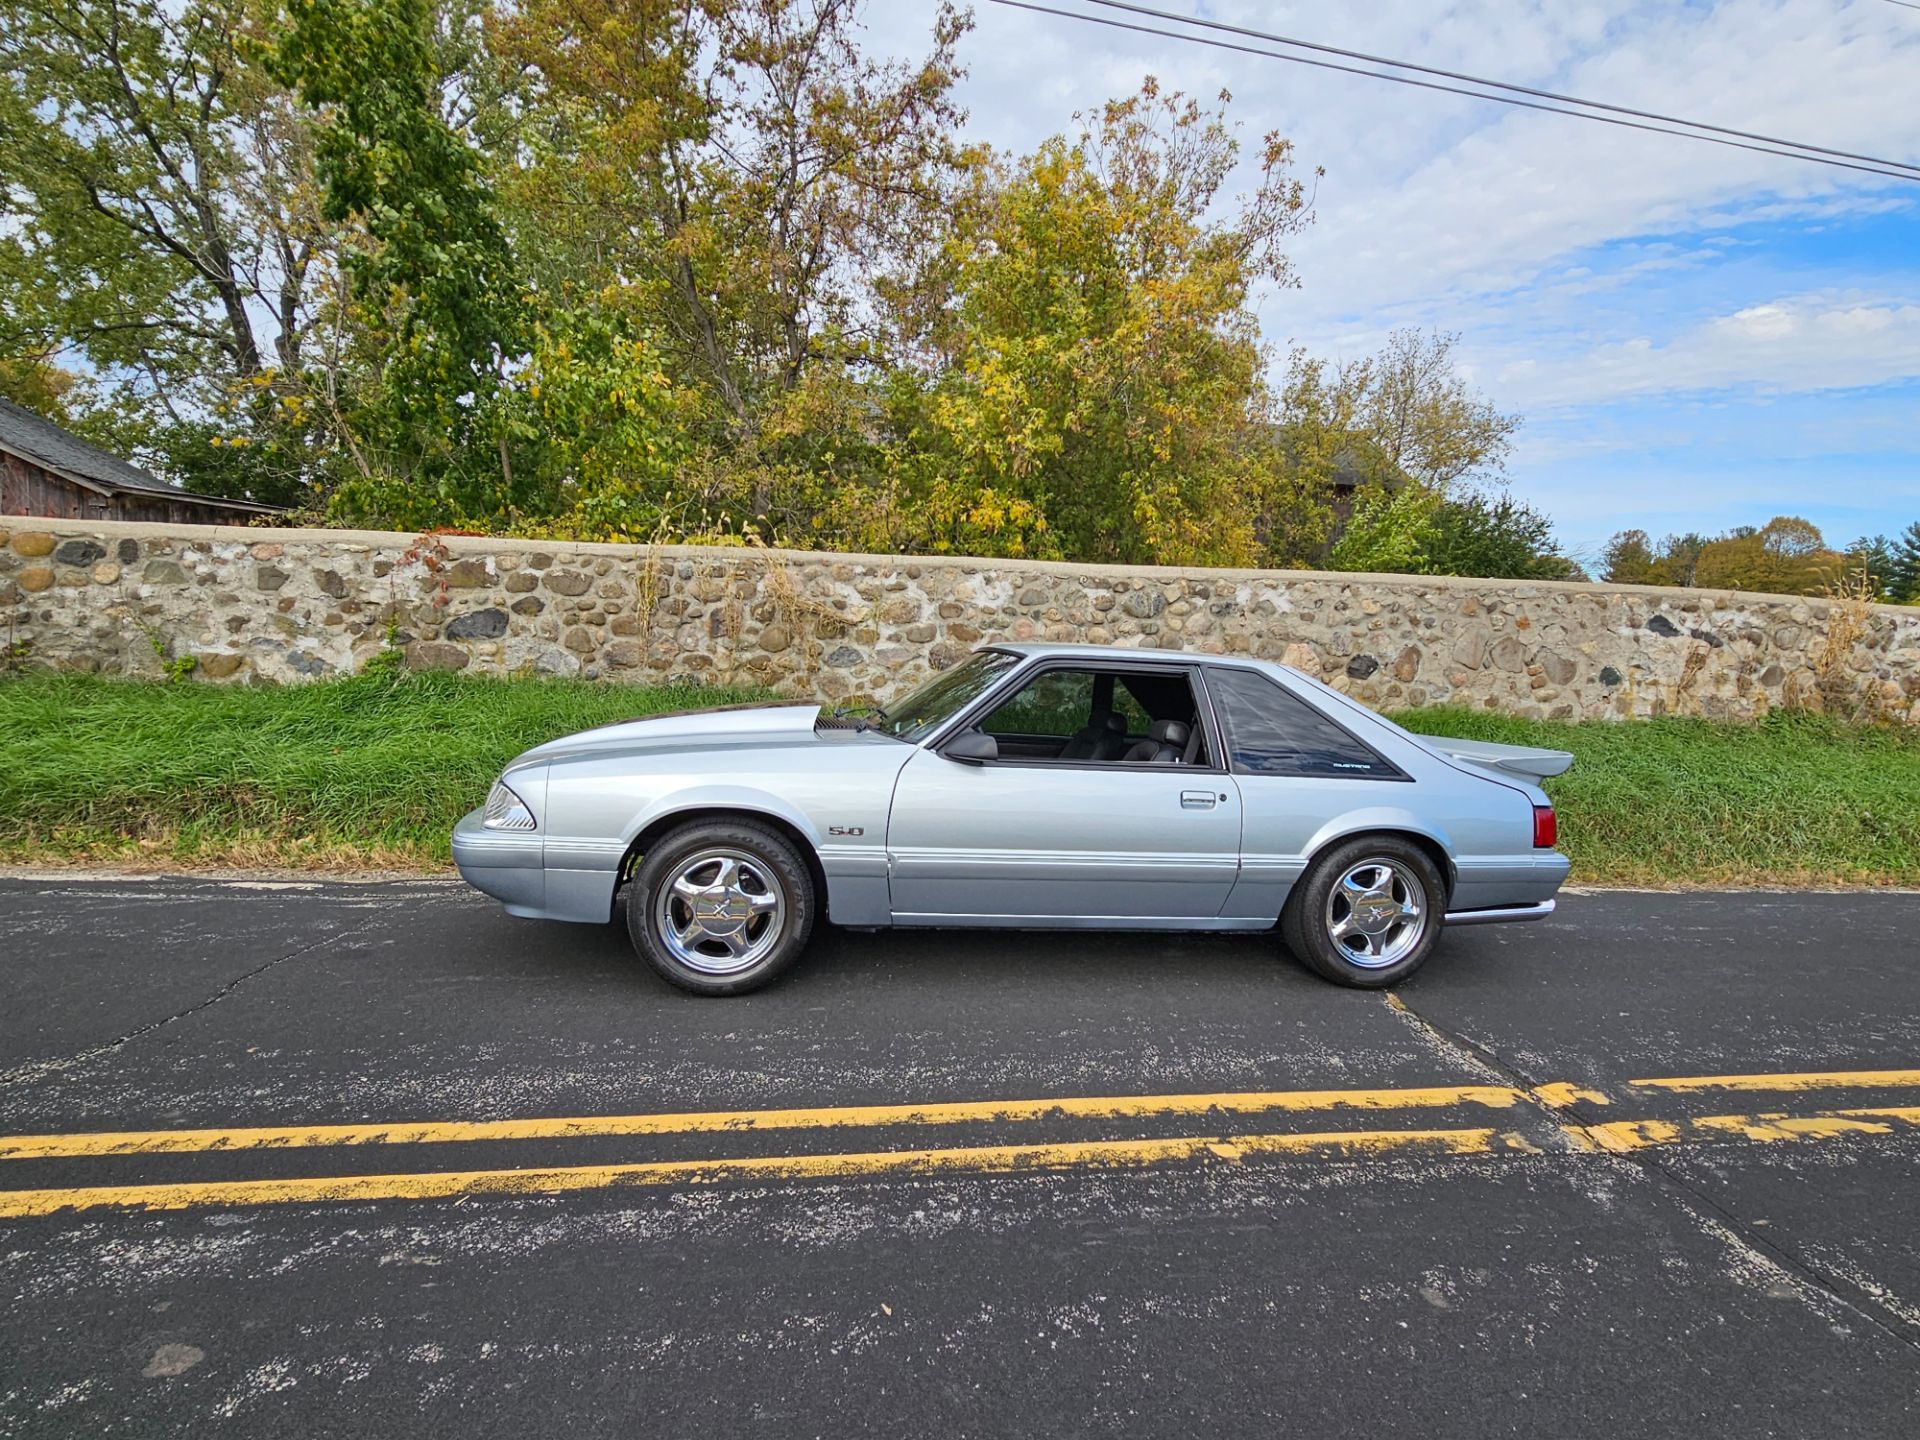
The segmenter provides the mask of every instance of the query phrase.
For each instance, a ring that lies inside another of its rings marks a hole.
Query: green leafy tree
[[[1396,489],[1373,486],[1357,495],[1347,524],[1332,548],[1328,563],[1335,570],[1381,573],[1425,573],[1429,563],[1429,549],[1435,538],[1435,513],[1440,502],[1422,486],[1403,485]]]
[[[1459,494],[1441,503],[1434,510],[1426,543],[1426,573],[1495,578],[1572,578],[1573,568],[1554,544],[1551,521],[1543,513],[1506,495]]]
[[[1272,480],[1276,410],[1250,299],[1255,284],[1291,279],[1282,243],[1304,221],[1306,202],[1286,141],[1270,135],[1260,149],[1253,181],[1236,211],[1217,216],[1214,205],[1236,161],[1240,146],[1222,115],[1148,81],[1141,93],[1085,119],[1078,138],[1050,140],[1029,158],[1001,168],[977,205],[961,217],[948,318],[926,337],[938,356],[911,431],[941,461],[947,483],[997,509],[1002,501],[1039,511],[1060,554],[1115,562],[1244,562],[1255,556],[1255,518]]]
[[[950,187],[965,164],[951,91],[960,71],[954,49],[971,22],[947,4],[935,11],[930,52],[915,64],[878,61],[860,52],[855,0],[709,0],[669,5],[653,0],[529,0],[496,20],[495,43],[524,75],[524,162],[515,179],[516,197],[539,226],[547,283],[565,280],[597,291],[657,333],[673,378],[706,400],[710,442],[750,477],[745,504],[757,515],[776,505],[771,477],[812,463],[807,440],[793,447],[799,416],[813,423],[841,411],[842,371],[885,363],[884,308],[875,303],[877,285],[938,239]],[[794,393],[816,383],[831,393],[792,401]]]
[[[122,415],[148,457],[177,474],[214,435],[241,440],[220,489],[280,501],[299,493],[315,458],[296,379],[320,316],[330,234],[316,208],[306,122],[293,98],[256,64],[257,40],[271,15],[252,0],[59,0],[0,0],[0,360],[33,364],[72,354],[80,380],[73,409]]]
[[[442,114],[443,82],[432,9],[422,0],[288,0],[288,25],[273,54],[274,70],[321,114],[313,149],[325,220],[351,228],[345,263],[368,376],[354,412],[342,418],[374,447],[383,474],[430,478],[444,504],[462,515],[504,514],[530,498],[526,476],[515,477],[511,429],[499,402],[510,372],[525,356],[525,315],[513,260],[478,153]],[[374,480],[374,463],[361,456],[363,478]]]

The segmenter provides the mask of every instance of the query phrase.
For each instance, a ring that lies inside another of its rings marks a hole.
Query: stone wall
[[[1032,562],[584,544],[353,532],[0,519],[0,635],[16,662],[131,675],[163,673],[157,650],[194,659],[197,679],[289,681],[355,671],[393,639],[414,668],[563,675],[632,682],[671,678],[754,684],[834,701],[890,694],[956,662],[981,641],[1027,639],[1161,646],[1260,656],[1296,665],[1382,709],[1452,701],[1552,719],[1690,713],[1748,719],[1778,705],[1857,705],[1920,724],[1920,610],[1713,591],[1299,572],[1139,569]]]

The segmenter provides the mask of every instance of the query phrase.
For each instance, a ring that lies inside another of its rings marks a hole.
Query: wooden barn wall
[[[247,525],[252,513],[155,494],[124,493],[112,498],[87,490],[17,455],[0,451],[0,514],[63,519],[108,519],[166,524]]]
[[[78,486],[15,455],[0,452],[0,514],[30,515],[66,519],[113,518],[105,497]]]

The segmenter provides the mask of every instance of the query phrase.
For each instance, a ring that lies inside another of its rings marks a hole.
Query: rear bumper
[[[1546,918],[1556,911],[1556,902],[1550,899],[1529,904],[1502,906],[1474,910],[1450,911],[1444,916],[1444,924],[1451,926],[1533,921]]]
[[[1456,858],[1454,881],[1449,898],[1449,921],[1458,912],[1486,912],[1511,909],[1525,909],[1553,899],[1568,875],[1571,866],[1567,857],[1553,850],[1483,856],[1465,856]]]

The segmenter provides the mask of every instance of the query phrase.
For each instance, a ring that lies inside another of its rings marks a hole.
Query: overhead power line
[[[996,4],[1114,29],[1153,36],[1513,106],[1901,180],[1920,181],[1920,165],[1842,151],[1559,94],[1255,31],[1110,0],[1081,0],[1187,26],[1223,31],[1261,40],[1462,81],[1463,85],[1448,84],[1174,30],[1022,0],[991,0]],[[1464,85],[1489,87],[1471,90]]]
[[[1121,0],[1082,0],[1087,4],[1145,15],[1190,26],[1231,33],[1272,43],[1318,52],[1553,101],[1755,141],[1884,166],[1911,170],[1920,175],[1920,165],[1795,141],[1787,139],[1584,98],[1390,58],[1155,9]]]

